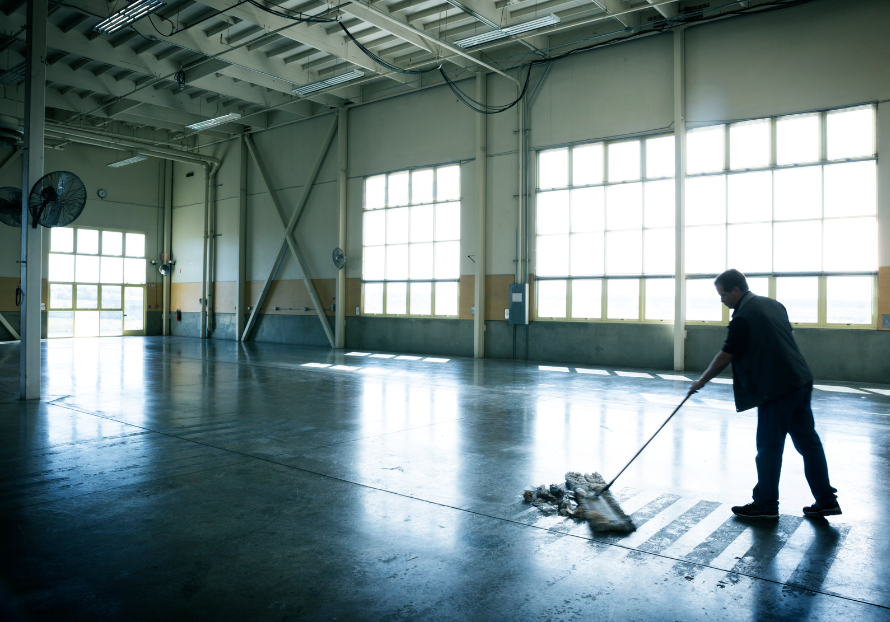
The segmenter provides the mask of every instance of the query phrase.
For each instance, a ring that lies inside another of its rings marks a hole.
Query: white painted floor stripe
[[[849,387],[842,386],[824,385],[814,385],[814,388],[824,391],[830,392],[851,393],[862,394],[866,394],[866,392],[861,390]]]
[[[890,396],[890,390],[886,389],[880,389],[864,388],[864,390],[888,396]]]
[[[377,358],[388,359],[393,358],[396,356],[392,354],[370,354],[371,358]]]
[[[403,356],[398,356],[397,355],[396,360],[405,360],[414,361],[421,360],[422,357],[418,356],[414,356],[402,355]]]
[[[610,374],[608,371],[600,369],[596,369],[574,368],[577,373],[585,374],[604,375],[609,376]]]
[[[302,366],[318,368],[324,368],[331,367],[331,364],[313,363],[307,363],[302,365]]]
[[[725,384],[730,385],[734,384],[732,379],[722,378],[714,378],[709,382],[712,382],[718,384]]]
[[[754,543],[755,533],[750,527],[746,527],[729,546],[725,549],[713,560],[708,565],[721,569],[730,570],[737,564]]]
[[[670,546],[660,553],[672,557],[683,558],[690,553],[710,535],[716,530],[732,515],[730,506],[726,505],[718,508],[691,528]]]
[[[551,371],[568,373],[570,371],[568,367],[564,367],[550,366],[540,365],[539,368],[540,371]]]
[[[687,377],[682,375],[662,374],[656,374],[665,380],[678,381],[686,381],[691,382],[692,380]]]
[[[444,358],[440,358],[428,357],[423,359],[424,362],[426,362],[445,363],[450,361],[450,359]]]
[[[784,544],[771,563],[767,570],[767,578],[782,582],[788,581],[804,557],[809,547],[816,537],[811,523],[805,519]]]
[[[650,374],[642,372],[615,371],[614,373],[618,375],[623,377],[644,378],[654,378]]]
[[[351,371],[355,371],[360,369],[360,367],[356,366],[339,365],[335,365],[329,368],[335,370]]]
[[[350,352],[343,355],[346,356],[364,357],[370,355],[370,353],[356,352]]]

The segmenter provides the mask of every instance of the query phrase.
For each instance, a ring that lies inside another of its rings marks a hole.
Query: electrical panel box
[[[509,314],[508,318],[509,324],[528,324],[528,301],[529,287],[527,283],[525,284],[510,284],[509,287],[510,296],[509,301]]]

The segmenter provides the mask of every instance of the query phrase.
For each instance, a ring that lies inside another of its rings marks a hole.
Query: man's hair
[[[749,291],[749,289],[745,275],[736,269],[729,269],[718,276],[715,280],[715,284],[719,284],[724,292],[731,292],[736,286],[744,293]]]

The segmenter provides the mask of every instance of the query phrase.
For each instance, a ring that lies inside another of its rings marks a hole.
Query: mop
[[[604,480],[596,473],[583,476],[586,481],[587,486],[574,486],[574,493],[582,509],[583,516],[589,523],[594,533],[612,532],[627,533],[635,531],[636,527],[628,516],[624,512],[609,490],[615,482],[681,408],[692,394],[688,394],[652,436],[608,484],[600,485]],[[568,475],[574,476],[574,480],[580,480],[581,476],[573,473]]]

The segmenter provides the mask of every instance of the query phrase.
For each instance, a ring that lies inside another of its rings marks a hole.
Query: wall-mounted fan
[[[0,189],[0,222],[13,227],[21,227],[22,205],[22,190],[12,187],[4,187]]]
[[[75,221],[81,214],[85,206],[87,194],[85,186],[78,176],[70,172],[64,171],[57,171],[43,176],[33,187],[29,195],[29,208],[32,220],[32,225],[35,229],[38,223],[45,227],[62,227]]]
[[[347,262],[347,258],[345,252],[340,248],[338,247],[333,250],[332,256],[333,262],[339,271],[344,268]]]

